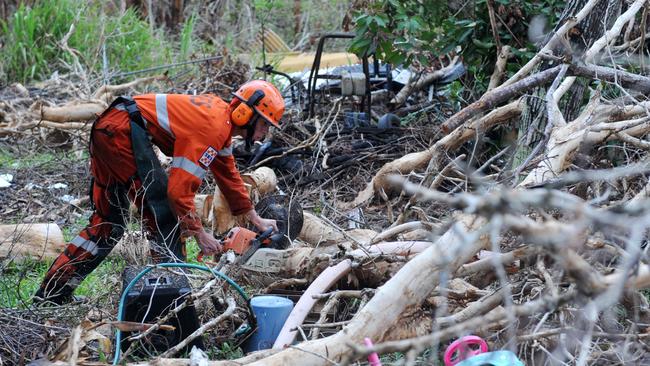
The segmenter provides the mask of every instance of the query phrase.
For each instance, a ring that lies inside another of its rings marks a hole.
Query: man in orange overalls
[[[156,261],[185,261],[184,238],[194,237],[203,253],[208,255],[220,252],[222,248],[218,240],[204,230],[195,210],[194,197],[209,169],[227,200],[233,215],[245,214],[251,223],[262,231],[272,227],[277,230],[275,220],[261,218],[254,209],[232,156],[231,137],[236,134],[245,137],[248,144],[264,138],[270,125],[278,126],[284,111],[284,101],[278,90],[270,83],[255,79],[239,87],[230,105],[212,94],[201,95],[151,94],[117,99],[94,123],[90,138],[91,172],[93,181],[91,197],[95,207],[89,224],[72,240],[51,266],[35,296],[36,301],[48,300],[59,304],[71,301],[74,290],[84,278],[98,266],[120,239],[124,231],[124,217],[131,201],[137,204],[152,243],[152,252]],[[173,157],[168,177],[162,169],[151,147],[152,143],[168,156]]]

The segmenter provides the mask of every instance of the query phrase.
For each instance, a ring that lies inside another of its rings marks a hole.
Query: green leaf
[[[388,21],[387,16],[385,20],[383,16],[381,16],[379,15],[374,17],[375,22],[381,27],[385,27],[386,26]]]
[[[480,40],[476,39],[472,39],[472,43],[479,48],[486,49],[490,49],[494,47],[495,45],[495,43],[491,42],[484,42]]]

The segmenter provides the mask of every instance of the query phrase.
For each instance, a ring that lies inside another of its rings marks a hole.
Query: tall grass
[[[21,4],[11,18],[1,24],[0,33],[0,42],[4,44],[0,59],[5,77],[9,80],[25,82],[34,79],[43,79],[48,77],[56,70],[61,70],[72,61],[72,55],[59,45],[74,23],[75,30],[68,40],[68,46],[78,52],[83,67],[90,72],[100,71],[102,67],[101,57],[103,45],[106,49],[109,67],[113,70],[130,71],[170,62],[175,45],[168,41],[162,31],[151,29],[135,10],[129,9],[123,14],[106,14],[100,2],[92,2],[80,0],[42,0],[36,2],[32,7]],[[191,45],[192,24],[185,38],[185,45]]]
[[[192,14],[187,20],[184,24],[181,31],[180,42],[180,59],[184,60],[188,58],[193,50],[193,43],[192,34],[193,34],[196,22],[196,14]]]
[[[75,18],[75,8],[72,0],[44,0],[37,7],[33,8],[21,4],[9,21],[2,23],[2,35],[3,41],[2,62],[4,66],[4,71],[10,79],[25,81],[52,72],[52,60],[59,58],[65,61],[69,61],[69,55],[64,55],[57,43],[68,31]]]

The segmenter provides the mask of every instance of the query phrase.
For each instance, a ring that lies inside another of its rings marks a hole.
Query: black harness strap
[[[138,108],[136,102],[132,99],[124,97],[119,97],[110,105],[108,110],[121,106],[129,113],[131,132],[131,142],[137,171],[137,175],[140,179],[144,193],[144,204],[150,209],[154,216],[156,229],[154,233],[156,244],[163,245],[172,253],[160,253],[164,260],[171,261],[185,260],[185,253],[183,253],[180,237],[180,229],[178,219],[170,206],[167,194],[168,178],[153,150],[150,136],[146,129],[146,125]]]

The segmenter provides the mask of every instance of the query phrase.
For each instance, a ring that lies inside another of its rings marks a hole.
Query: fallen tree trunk
[[[106,109],[107,105],[99,103],[80,103],[78,104],[74,104],[57,107],[51,107],[43,106],[40,110],[40,119],[49,121],[62,123],[63,122],[86,121],[94,119]]]
[[[65,246],[63,235],[58,225],[51,223],[38,223],[34,224],[0,225],[0,259],[13,258],[28,257],[39,260],[56,258],[63,250]]]

